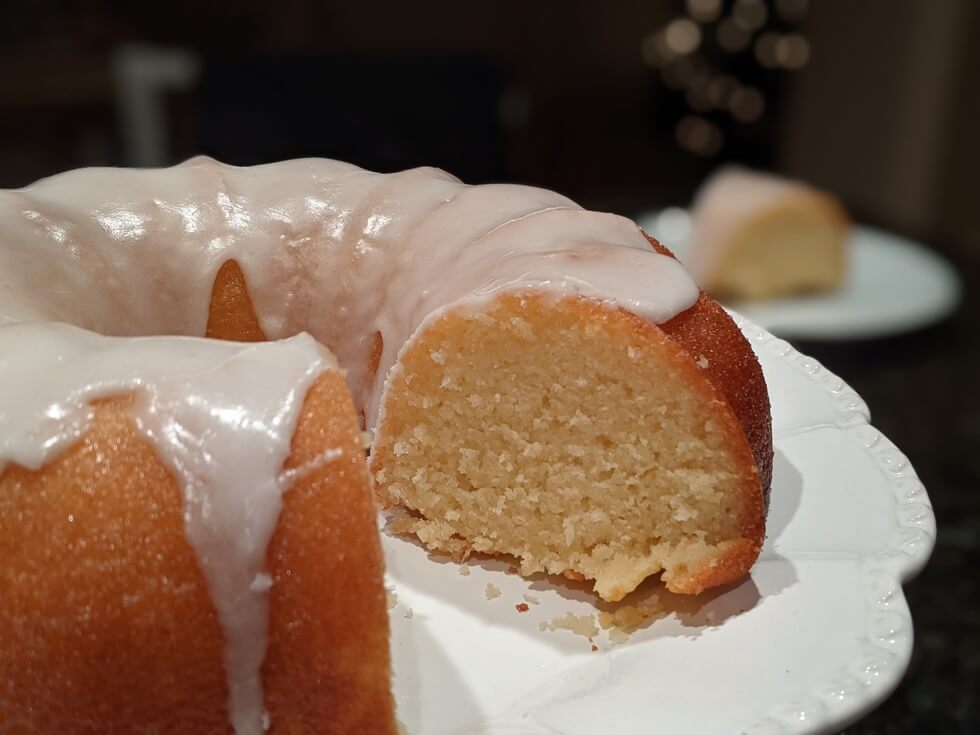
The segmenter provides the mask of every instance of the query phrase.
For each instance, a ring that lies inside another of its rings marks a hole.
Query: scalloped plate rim
[[[894,478],[889,484],[897,501],[895,520],[898,533],[892,533],[892,546],[884,552],[861,559],[858,565],[865,580],[873,573],[881,573],[888,576],[894,584],[890,591],[888,612],[898,614],[908,629],[908,636],[893,650],[877,645],[879,649],[898,658],[897,665],[889,668],[890,675],[877,681],[865,697],[854,699],[836,713],[828,712],[807,722],[803,718],[779,716],[775,711],[787,709],[783,706],[773,707],[773,713],[743,731],[748,735],[812,735],[823,732],[832,732],[852,724],[878,707],[893,693],[904,677],[911,658],[914,636],[914,625],[902,586],[921,572],[928,562],[936,543],[936,521],[927,492],[908,460],[893,442],[871,424],[869,409],[861,396],[842,379],[822,365],[819,361],[800,352],[787,341],[776,336],[732,309],[726,308],[752,345],[764,345],[785,362],[789,362],[800,368],[803,361],[811,366],[806,372],[820,383],[827,392],[841,397],[841,402],[850,402],[854,408],[841,416],[838,425],[853,439],[853,429],[865,429],[880,445],[878,452],[893,452],[902,464],[896,468],[884,467],[886,476]],[[910,551],[897,544],[897,537],[904,528],[921,532],[920,541]],[[913,503],[921,507],[922,516],[912,524],[905,522],[900,510]],[[897,486],[899,481],[907,479],[918,485],[918,494],[910,497]],[[864,452],[881,466],[872,452],[872,447],[864,446]]]

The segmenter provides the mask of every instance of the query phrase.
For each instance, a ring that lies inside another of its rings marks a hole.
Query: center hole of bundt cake
[[[634,316],[590,301],[511,296],[499,298],[486,311],[449,313],[421,334],[402,357],[403,369],[389,387],[386,414],[373,459],[382,500],[416,512],[400,523],[432,548],[458,553],[474,551],[518,556],[523,573],[574,571],[596,581],[596,588],[606,599],[618,599],[650,574],[719,556],[728,542],[739,536],[743,513],[738,504],[739,470],[725,447],[726,437],[689,357],[654,328]]]

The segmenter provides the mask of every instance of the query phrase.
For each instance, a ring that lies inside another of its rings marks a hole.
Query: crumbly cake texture
[[[596,615],[578,615],[570,612],[549,621],[541,622],[538,627],[542,632],[549,631],[553,632],[562,631],[568,631],[575,635],[587,638],[591,642],[593,638],[599,634],[599,628],[596,623]]]
[[[150,443],[133,428],[128,397],[100,402],[87,435],[37,472],[9,464],[0,475],[0,637],[0,725],[15,732],[52,733],[128,732],[138,722],[144,731],[210,734],[229,731],[222,631],[203,575],[184,531],[182,494],[173,475],[163,466]],[[388,628],[382,579],[382,559],[359,430],[345,381],[339,372],[326,372],[314,383],[305,400],[286,469],[306,466],[328,451],[340,448],[343,456],[299,477],[284,497],[284,506],[266,556],[271,577],[268,644],[262,675],[273,734],[302,732],[391,734],[395,731],[388,659]],[[350,635],[351,619],[357,620],[358,635]]]
[[[656,599],[636,605],[621,605],[612,611],[603,611],[599,613],[598,620],[600,627],[605,630],[617,631],[621,634],[629,635],[645,625],[650,621],[664,614],[664,609]]]
[[[395,523],[395,531],[415,533],[429,548],[464,557],[472,551],[518,557],[522,574],[543,572],[588,578],[604,600],[619,601],[645,578],[660,571],[669,590],[692,594],[742,577],[757,557],[764,533],[764,505],[759,473],[744,431],[725,396],[703,373],[689,353],[661,329],[631,314],[587,300],[558,300],[542,294],[499,297],[488,310],[449,312],[424,331],[401,356],[400,369],[391,377],[382,427],[371,456],[377,487],[384,505],[410,509]]]

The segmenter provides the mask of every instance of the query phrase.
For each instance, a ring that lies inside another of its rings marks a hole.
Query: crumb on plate
[[[650,602],[637,605],[623,605],[610,612],[599,612],[598,621],[602,629],[609,630],[609,640],[614,643],[623,643],[629,639],[629,635],[663,612],[655,597]]]
[[[553,631],[566,630],[589,639],[598,634],[599,630],[594,615],[577,615],[573,613],[567,613],[566,615],[555,618],[550,621],[541,623],[539,629],[543,631]]]

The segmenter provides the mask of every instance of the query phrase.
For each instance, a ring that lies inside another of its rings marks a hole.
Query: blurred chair
[[[166,103],[167,95],[174,92],[187,92],[193,89],[200,72],[200,61],[194,52],[179,48],[166,48],[140,44],[124,45],[115,52],[112,63],[123,160],[124,165],[143,167],[164,166],[173,161],[172,137]]]

